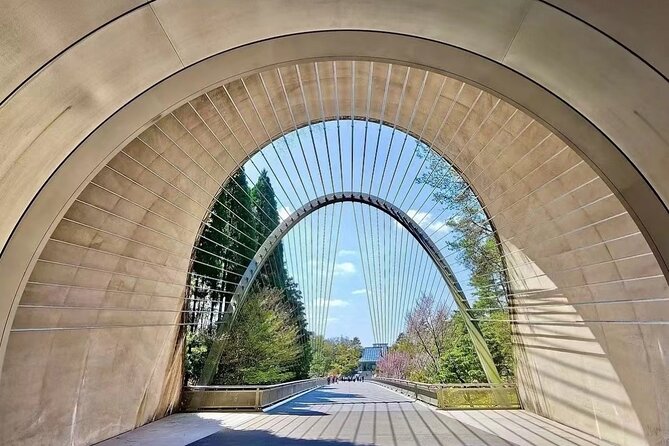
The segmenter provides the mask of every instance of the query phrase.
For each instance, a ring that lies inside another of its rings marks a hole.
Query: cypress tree
[[[215,202],[209,215],[204,222],[192,256],[192,263],[190,281],[191,285],[189,307],[192,311],[191,318],[188,322],[197,324],[190,329],[196,330],[202,328],[211,329],[214,312],[217,307],[216,303],[222,299],[220,275],[225,240],[221,233],[224,221],[224,210],[220,203]]]
[[[187,380],[199,375],[219,320],[246,268],[260,246],[280,222],[276,197],[267,172],[263,171],[254,187],[250,189],[244,169],[239,169],[221,190],[203,226],[192,257],[191,282],[190,322],[196,322],[187,339],[187,355],[186,360]],[[283,245],[279,244],[261,270],[256,283],[257,289],[253,296],[264,296],[274,293],[267,288],[276,289],[279,300],[277,308],[284,308],[287,313],[285,329],[296,334],[293,348],[300,353],[285,378],[307,378],[312,357],[302,296],[297,284],[288,274],[285,264]],[[219,377],[224,369],[227,376],[234,368],[233,364],[219,365]],[[240,321],[245,320],[244,315],[254,305],[240,307]],[[249,345],[240,343],[237,348],[253,350],[256,346],[252,341]],[[286,346],[277,346],[280,350]]]
[[[277,207],[276,195],[270,181],[267,171],[263,169],[255,185],[251,190],[251,198],[255,214],[256,230],[256,243],[258,247],[266,240],[271,233],[279,224],[280,220]],[[261,271],[259,277],[262,284],[284,290],[287,283],[287,273],[284,260],[283,246],[281,241],[268,259]]]
[[[244,169],[239,169],[225,186],[219,200],[226,205],[225,220],[223,226],[226,242],[226,248],[223,252],[224,261],[222,263],[221,279],[225,297],[229,300],[246,268],[258,247],[254,223],[255,217],[246,175]]]
[[[312,354],[310,345],[304,306],[302,300],[302,296],[297,283],[289,276],[285,265],[284,250],[282,243],[280,242],[264,266],[259,275],[259,281],[264,286],[277,288],[283,291],[283,297],[288,307],[292,309],[291,321],[298,329],[299,338],[302,342],[302,353],[300,359],[296,364],[294,370],[296,377],[300,379],[308,377]],[[269,177],[267,171],[263,170],[251,191],[251,195],[257,223],[257,246],[261,245],[270,234],[272,230],[278,226],[281,220],[278,213],[276,196]]]

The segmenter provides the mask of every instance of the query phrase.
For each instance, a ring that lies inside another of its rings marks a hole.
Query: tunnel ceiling
[[[310,123],[347,117],[389,123],[427,143],[456,167],[476,191],[498,231],[508,263],[515,267],[510,279],[518,304],[549,303],[556,314],[522,312],[515,315],[520,378],[526,404],[542,414],[556,410],[565,421],[581,404],[596,407],[599,417],[615,425],[615,417],[604,408],[613,399],[632,426],[614,435],[641,438],[649,426],[661,425],[657,412],[648,408],[649,401],[659,405],[667,401],[666,365],[661,356],[667,340],[666,326],[650,323],[667,318],[668,284],[641,231],[613,192],[580,155],[538,121],[486,91],[456,79],[416,68],[377,62],[337,60],[284,66],[245,76],[200,95],[160,117],[115,155],[80,193],[58,223],[31,272],[14,319],[0,382],[0,428],[19,439],[35,431],[35,440],[55,436],[66,441],[96,441],[142,424],[175,406],[181,362],[177,339],[190,256],[202,222],[221,186],[246,159],[273,139]],[[596,367],[605,386],[590,396],[560,380],[566,374],[577,378]],[[595,421],[585,416],[578,427],[591,432]],[[104,401],[105,413],[90,411]],[[43,414],[35,426],[32,414]]]

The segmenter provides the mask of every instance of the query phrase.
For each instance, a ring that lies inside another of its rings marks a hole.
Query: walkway
[[[607,444],[591,436],[524,411],[438,411],[372,383],[339,383],[313,391],[265,413],[177,414],[102,443],[101,446],[157,445],[166,446],[257,446],[274,445],[297,446],[407,445],[490,446],[554,446],[571,445],[590,446]]]

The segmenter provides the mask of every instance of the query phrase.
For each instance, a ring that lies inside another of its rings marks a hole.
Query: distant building
[[[371,372],[375,371],[376,367],[377,361],[387,353],[388,349],[388,344],[382,343],[376,343],[371,347],[364,347],[361,358],[359,362],[359,366],[358,370],[361,372]]]

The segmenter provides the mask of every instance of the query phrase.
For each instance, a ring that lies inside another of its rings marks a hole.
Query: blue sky
[[[360,204],[344,203],[322,208],[298,224],[284,240],[284,245],[288,270],[297,280],[303,292],[310,328],[318,332],[323,331],[327,337],[341,336],[359,337],[364,345],[371,345],[375,340],[392,342],[402,329],[402,318],[422,291],[444,298],[448,305],[452,302],[433,266],[404,229],[380,211]],[[339,191],[362,191],[384,198],[401,208],[419,223],[441,248],[450,235],[446,220],[456,216],[431,199],[432,188],[415,182],[415,178],[428,171],[422,157],[418,156],[416,139],[390,127],[370,122],[356,121],[352,128],[351,120],[312,125],[286,135],[254,155],[244,166],[250,182],[254,185],[261,170],[267,169],[278,198],[281,216],[285,217],[306,202],[324,194]],[[463,286],[467,287],[469,274],[457,261],[457,256],[444,248],[443,252]]]

